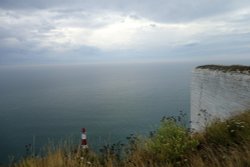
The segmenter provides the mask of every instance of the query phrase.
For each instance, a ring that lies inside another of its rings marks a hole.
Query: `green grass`
[[[190,136],[186,129],[182,127],[177,125],[174,121],[168,120],[167,121],[163,121],[159,129],[157,130],[155,135],[147,140],[146,143],[149,155],[150,154],[152,154],[153,159],[154,159],[158,162],[176,162],[180,159],[191,150],[195,149],[195,148],[198,144],[198,140],[195,139]]]
[[[13,165],[16,167],[83,167],[87,166],[98,167],[173,167],[208,167],[246,167],[250,166],[250,111],[246,111],[223,121],[219,120],[215,120],[201,132],[193,133],[189,133],[185,128],[171,120],[163,120],[159,129],[149,137],[139,137],[133,135],[127,138],[129,141],[127,145],[117,144],[110,146],[105,146],[102,152],[102,155],[98,155],[90,150],[86,151],[83,151],[79,148],[73,151],[70,151],[67,146],[61,146],[53,151],[48,151],[47,155],[43,157],[28,157]]]
[[[199,66],[195,68],[198,69],[205,69],[216,70],[224,72],[239,72],[241,73],[246,72],[250,72],[250,66],[234,65],[229,66],[219,65],[202,65],[204,66]]]

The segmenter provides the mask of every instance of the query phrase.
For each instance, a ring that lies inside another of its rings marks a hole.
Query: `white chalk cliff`
[[[239,70],[231,71],[224,71],[220,69],[201,68],[197,68],[192,72],[191,95],[191,128],[195,130],[199,130],[203,128],[210,121],[215,118],[225,118],[237,112],[245,110],[250,108],[250,75],[249,71],[237,71]]]

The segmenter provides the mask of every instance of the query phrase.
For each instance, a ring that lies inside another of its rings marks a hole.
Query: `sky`
[[[244,0],[129,0],[18,0],[0,0],[0,64],[35,64],[112,62],[172,61],[227,60],[235,60],[250,61],[250,0]]]

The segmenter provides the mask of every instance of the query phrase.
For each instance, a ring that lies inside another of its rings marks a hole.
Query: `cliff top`
[[[195,68],[198,69],[203,69],[216,70],[226,72],[238,72],[243,73],[248,72],[249,74],[250,70],[250,66],[234,65],[229,66],[219,65],[202,65],[204,66],[199,66]]]

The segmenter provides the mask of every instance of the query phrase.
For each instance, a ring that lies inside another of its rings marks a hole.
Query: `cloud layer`
[[[194,0],[188,1],[181,0],[177,2],[173,0],[142,1],[138,0],[130,1],[102,0],[82,1],[78,0],[72,1],[62,1],[56,0],[52,1],[32,0],[17,1],[11,0],[2,0],[0,3],[0,64],[25,63],[50,63],[112,61],[155,60],[192,60],[205,58],[209,59],[231,59],[237,56],[243,58],[248,58],[250,49],[250,3],[244,0],[240,1],[227,0],[215,1],[202,0],[198,1]]]

